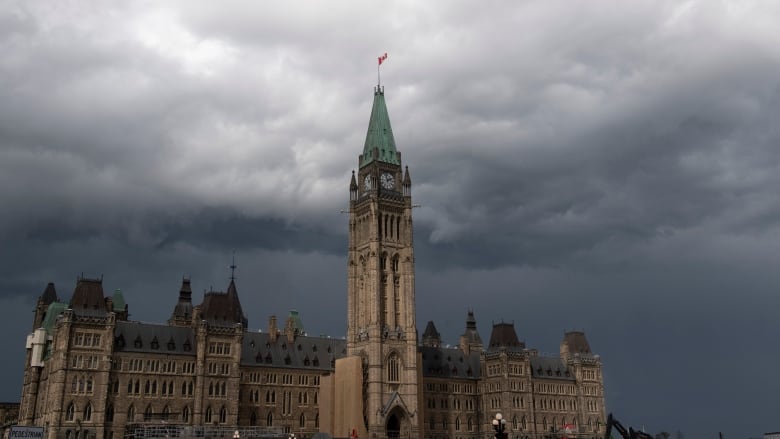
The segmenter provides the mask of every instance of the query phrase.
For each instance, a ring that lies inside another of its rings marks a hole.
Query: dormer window
[[[187,352],[191,351],[192,348],[189,340],[186,340],[184,344],[183,345],[183,350]]]
[[[174,341],[172,337],[167,344],[167,347],[169,351],[171,351],[175,350],[176,346]]]
[[[134,341],[134,347],[137,349],[141,349],[143,346],[142,340],[139,334]]]
[[[152,341],[151,344],[151,348],[155,350],[159,349],[159,343],[157,337],[155,336]]]

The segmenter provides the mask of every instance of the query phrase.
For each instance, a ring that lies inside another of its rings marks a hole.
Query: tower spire
[[[235,280],[235,270],[237,267],[235,263],[235,249],[233,249],[232,259],[232,263],[229,267],[231,270],[231,282]]]

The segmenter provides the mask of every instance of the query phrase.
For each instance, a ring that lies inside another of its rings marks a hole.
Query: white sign
[[[21,426],[13,425],[10,428],[8,439],[44,439],[44,427],[25,426]]]

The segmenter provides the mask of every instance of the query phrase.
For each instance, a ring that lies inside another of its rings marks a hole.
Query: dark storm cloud
[[[593,348],[604,357],[608,408],[633,424],[704,436],[722,428],[727,436],[755,434],[773,429],[770,398],[779,383],[766,368],[747,366],[780,361],[770,348],[779,329],[771,315],[780,281],[774,267],[780,227],[778,128],[780,98],[777,5],[758,2],[675,2],[492,2],[476,7],[466,2],[382,5],[330,2],[292,9],[285,5],[197,4],[6,3],[0,7],[0,145],[0,303],[24,317],[48,281],[56,281],[61,298],[69,299],[77,275],[103,276],[106,291],[121,287],[137,320],[166,321],[183,275],[192,276],[197,298],[205,288],[225,289],[233,248],[238,256],[238,290],[252,328],[264,328],[267,316],[298,308],[310,333],[344,333],[346,217],[348,180],[363,146],[377,54],[390,52],[382,76],[396,141],[412,174],[415,203],[418,324],[433,319],[449,344],[463,331],[466,309],[474,306],[484,340],[489,337],[491,321],[515,321],[522,339],[545,352],[556,352],[563,328],[586,329]],[[14,369],[3,384],[8,400],[18,396],[20,374]],[[14,346],[21,365],[22,332]],[[706,404],[700,401],[712,392],[722,396]],[[8,323],[26,329],[29,318]]]

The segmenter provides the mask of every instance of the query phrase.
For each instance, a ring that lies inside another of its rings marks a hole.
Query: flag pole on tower
[[[386,52],[384,54],[378,57],[378,62],[377,73],[378,85],[377,83],[378,88],[379,88],[381,84],[380,77],[380,70],[379,68],[383,62],[384,61],[386,60],[388,56]]]

